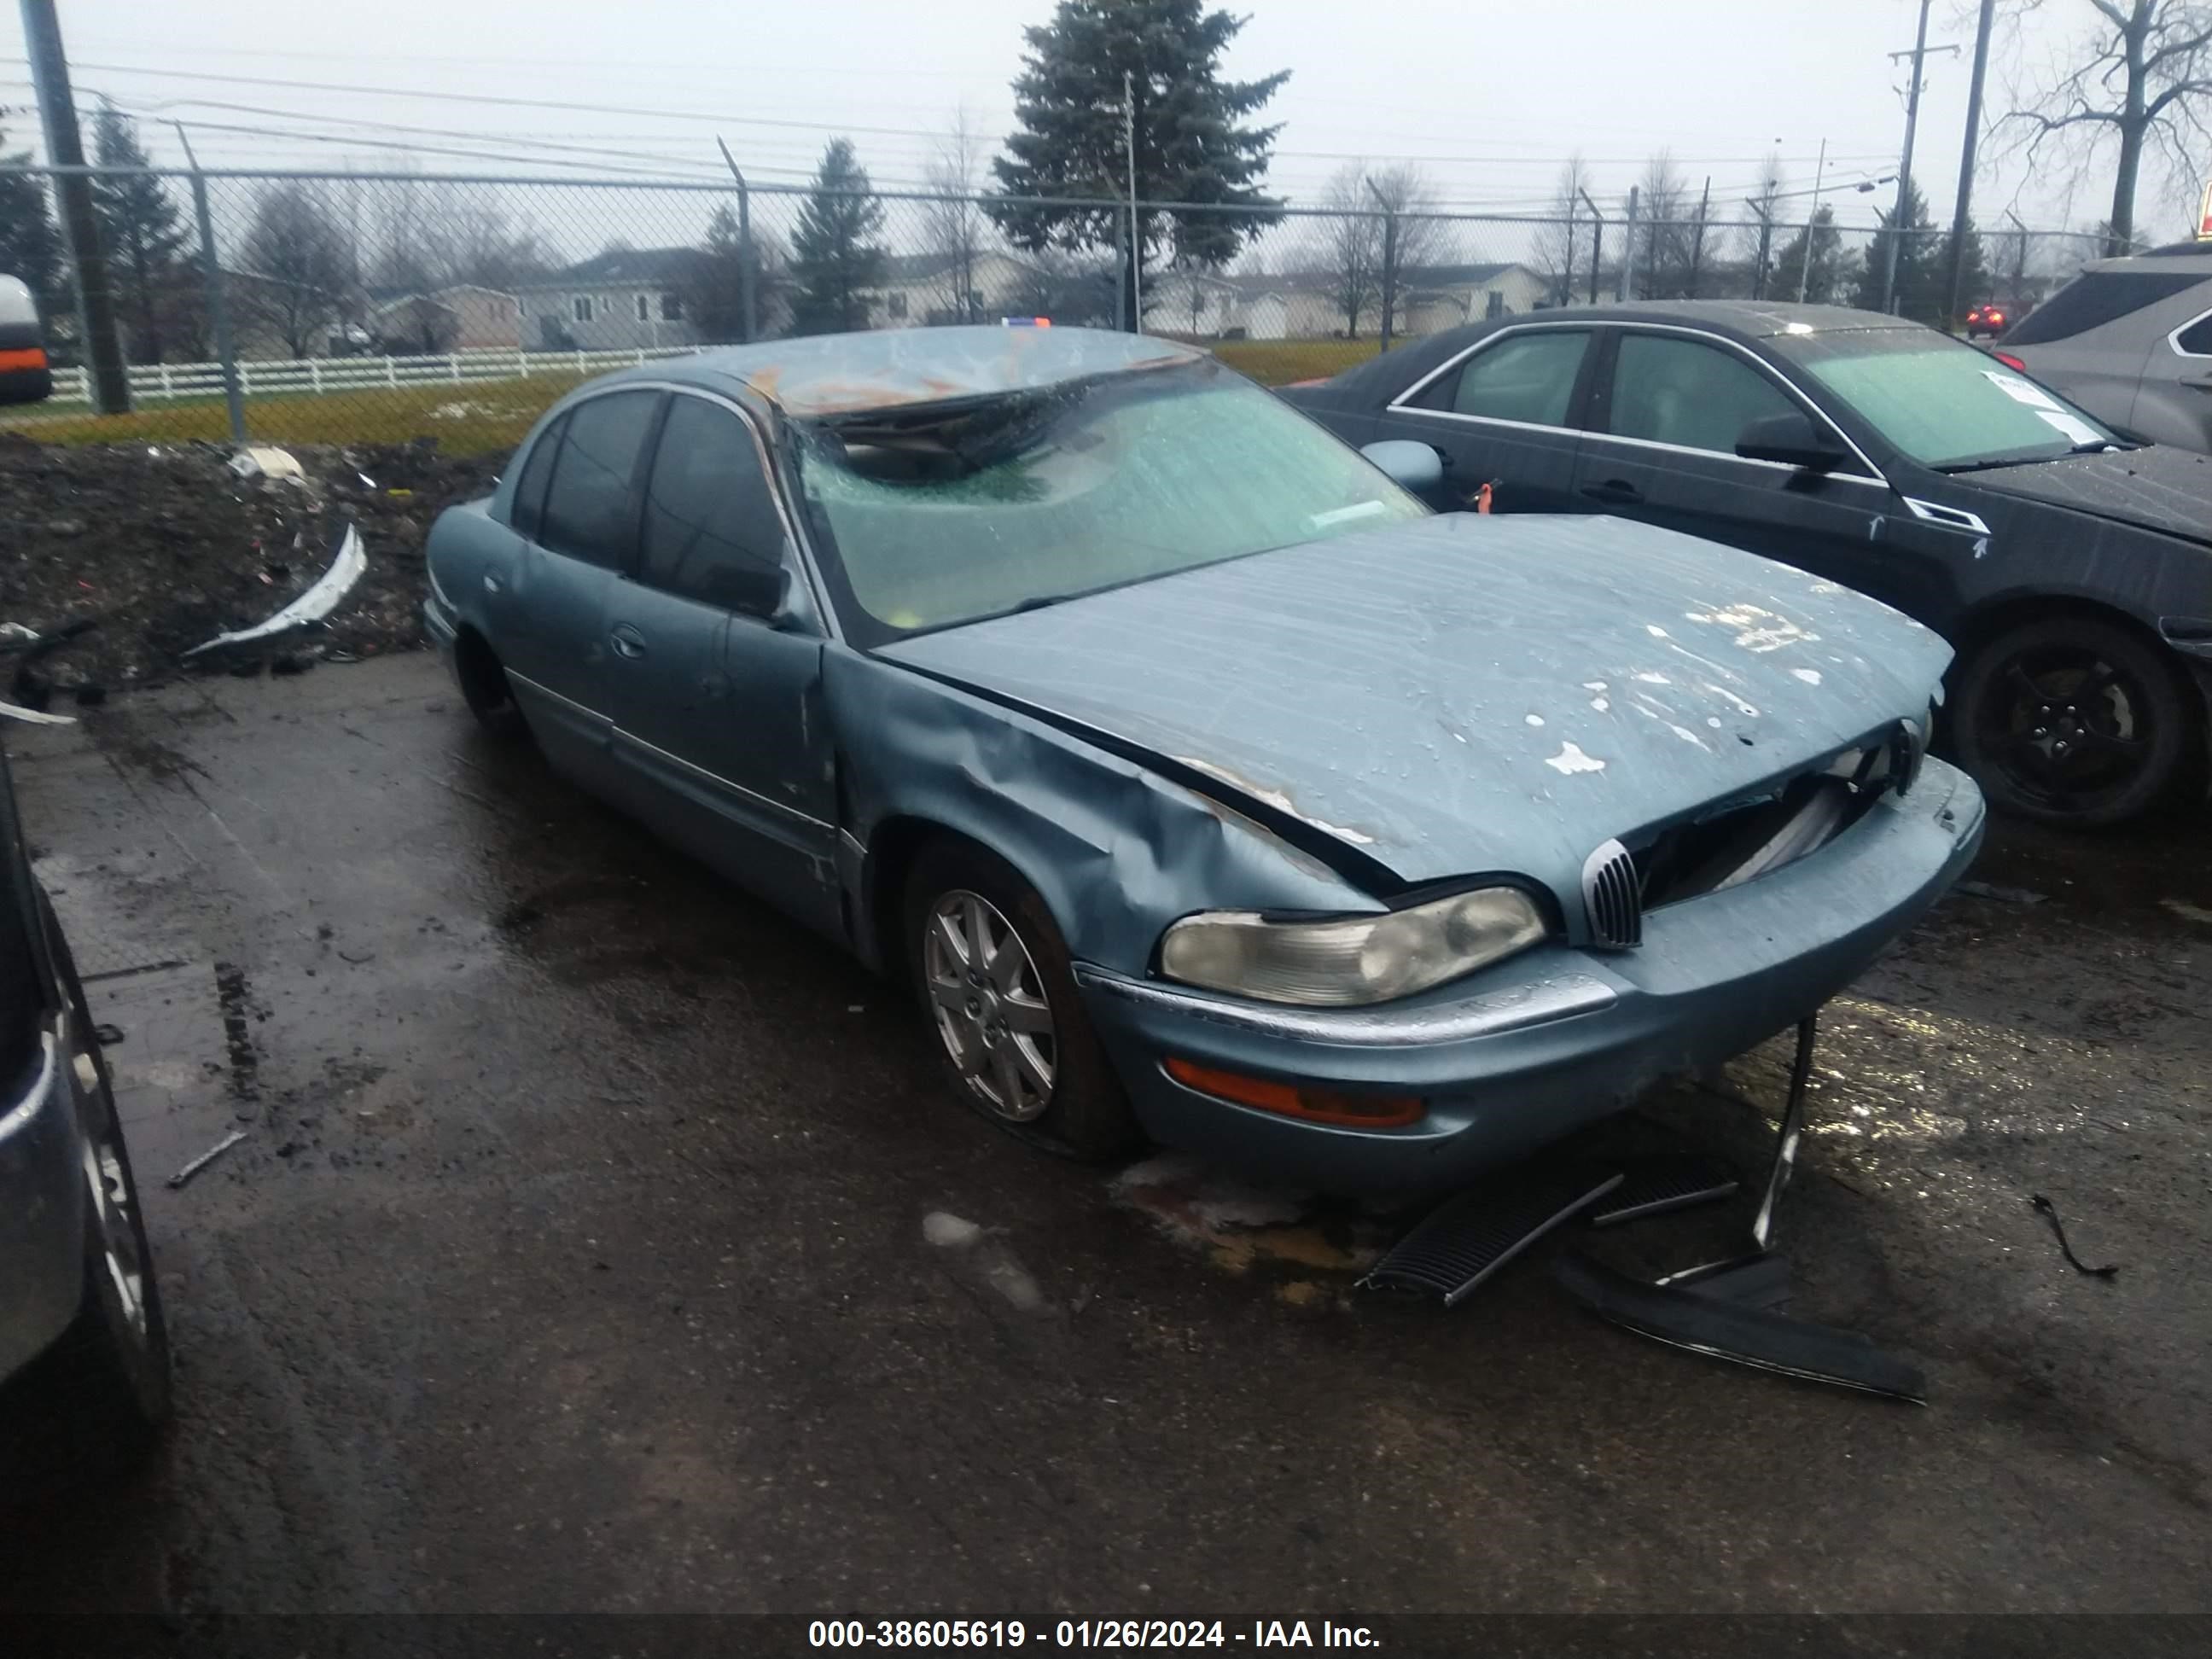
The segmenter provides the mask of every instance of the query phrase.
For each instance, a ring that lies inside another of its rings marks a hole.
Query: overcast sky
[[[795,180],[809,171],[828,131],[849,131],[879,185],[917,180],[932,141],[959,106],[992,137],[1008,127],[1023,27],[1048,16],[1051,0],[827,0],[809,6],[729,0],[60,0],[82,103],[106,91],[138,114],[191,122],[203,161],[231,167],[373,164],[398,154],[363,147],[370,137],[444,149],[556,156],[554,143],[622,153],[572,158],[596,169],[711,174],[718,131],[754,177]],[[1831,186],[1893,171],[1902,137],[1904,70],[1886,55],[1911,46],[1917,0],[1252,0],[1229,67],[1238,76],[1293,70],[1269,113],[1284,125],[1270,185],[1308,200],[1346,160],[1418,158],[1447,202],[1500,208],[1547,200],[1569,151],[1589,157],[1606,198],[1624,193],[1654,149],[1668,147],[1693,190],[1710,174],[1716,202],[1734,210],[1777,146],[1793,186],[1810,186],[1824,138]],[[1978,185],[1977,218],[1988,228],[2011,205],[2038,226],[2092,222],[2106,210],[2110,155],[2077,188],[1998,162]],[[1915,168],[1940,223],[1948,218],[1962,131],[1970,54],[1930,59]],[[2147,167],[2137,222],[2154,235],[2182,233],[2197,186]],[[2054,50],[2089,15],[2086,0],[2050,0],[2016,49],[2031,55]],[[21,62],[0,61],[0,94],[12,147],[35,137]],[[1960,0],[1936,0],[1930,40],[1972,45]],[[484,95],[619,107],[605,113],[464,102]],[[501,170],[477,155],[415,155],[425,171]],[[0,5],[0,60],[23,55],[16,7]],[[1887,191],[1839,198],[1844,223],[1868,222]],[[321,131],[338,143],[222,127]],[[244,79],[384,88],[374,92],[252,83]],[[1991,72],[1992,113],[2005,107],[2002,69]],[[339,124],[443,130],[459,137]],[[165,131],[156,157],[179,158]]]

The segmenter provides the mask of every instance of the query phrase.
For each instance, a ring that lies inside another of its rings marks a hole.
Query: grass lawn
[[[402,442],[427,435],[435,437],[445,454],[468,455],[512,449],[543,410],[585,377],[550,374],[505,380],[352,390],[319,396],[252,397],[246,401],[246,428],[253,441],[279,444],[328,444]],[[145,404],[127,416],[56,412],[33,404],[10,413],[0,424],[43,442],[65,445],[228,440],[226,404],[218,398]]]
[[[314,395],[247,398],[245,416],[252,440],[281,445],[402,442],[424,436],[436,437],[442,453],[459,456],[510,450],[547,406],[586,376],[550,374],[515,379],[351,390]],[[220,396],[145,404],[129,416],[101,416],[30,404],[0,416],[0,425],[45,442],[65,445],[228,440],[226,409]],[[1333,375],[1376,355],[1373,340],[1225,341],[1213,349],[1222,361],[1259,382],[1270,386]]]

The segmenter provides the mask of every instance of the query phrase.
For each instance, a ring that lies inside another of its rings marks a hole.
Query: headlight
[[[1162,971],[1180,981],[1267,1000],[1315,1006],[1352,1006],[1375,1003],[1417,993],[1492,963],[1544,938],[1549,929],[1530,896],[1516,888],[1492,886],[1395,912],[1316,921],[1273,921],[1255,912],[1216,912],[1185,918],[1168,928],[1162,943]]]

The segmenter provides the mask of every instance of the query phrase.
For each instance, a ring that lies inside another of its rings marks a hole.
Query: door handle
[[[1623,480],[1615,479],[1582,487],[1581,493],[1585,496],[1605,503],[1620,505],[1639,505],[1645,500],[1643,493],[1634,486]]]
[[[643,635],[632,625],[620,623],[611,630],[611,643],[617,654],[633,659],[641,658],[647,654],[647,647]]]
[[[2202,391],[2212,391],[2212,374],[2198,374],[2180,376],[2180,384]]]
[[[485,591],[490,593],[496,594],[502,591],[502,584],[496,574],[487,573],[483,576],[483,585]]]

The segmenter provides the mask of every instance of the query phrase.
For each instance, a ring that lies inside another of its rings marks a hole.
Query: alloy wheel
[[[2030,800],[2055,812],[2087,811],[2130,787],[2153,755],[2152,699],[2128,670],[2090,647],[2050,645],[2023,650],[2007,661],[1990,683],[1973,715],[1979,743],[2014,787]]]
[[[101,1107],[83,1145],[82,1168],[99,1241],[101,1264],[109,1281],[127,1340],[135,1349],[144,1349],[149,1340],[146,1263],[130,1208],[135,1199],[118,1152],[119,1126],[108,1103],[93,1057],[82,1053],[74,1058],[77,1076]]]
[[[974,891],[957,890],[941,894],[931,908],[923,939],[923,969],[933,1020],[950,1060],[967,1086],[992,1113],[1012,1122],[1029,1122],[1044,1113],[1052,1101],[1059,1053],[1054,1023],[1036,963],[1015,928],[994,905]]]

